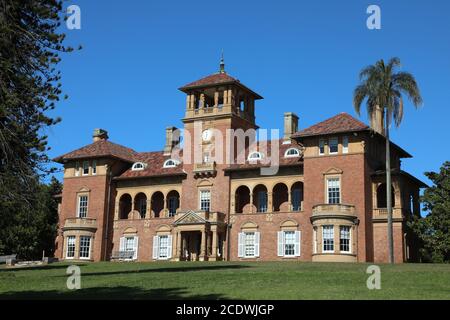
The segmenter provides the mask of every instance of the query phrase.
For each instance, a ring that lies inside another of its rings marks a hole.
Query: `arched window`
[[[299,157],[300,155],[300,151],[298,149],[294,148],[290,148],[285,152],[284,157]]]
[[[256,207],[257,212],[267,212],[268,208],[268,196],[267,189],[263,184],[262,186],[261,184],[256,186],[253,190],[253,203]]]
[[[169,159],[165,161],[163,165],[163,168],[171,168],[176,167],[179,163],[178,161],[171,159]]]
[[[121,196],[119,200],[119,218],[122,219],[128,219],[128,215],[130,212],[132,208],[132,199],[130,195],[129,194],[125,194]]]
[[[243,213],[243,210],[246,205],[250,203],[250,189],[246,186],[241,186],[236,189],[235,198],[235,212],[238,213]]]
[[[141,219],[144,219],[146,215],[147,207],[147,198],[145,194],[144,193],[140,193],[136,195],[135,200],[135,207],[137,211],[138,211]]]
[[[169,218],[175,216],[180,204],[180,197],[179,193],[175,190],[171,190],[167,195],[167,204]]]
[[[132,171],[136,171],[143,170],[146,168],[146,164],[142,162],[137,162],[132,165]]]
[[[254,151],[256,152],[251,152],[248,157],[249,162],[250,161],[254,161],[261,160],[263,158],[263,154],[260,152],[258,152]]]
[[[377,208],[386,208],[387,206],[387,201],[386,197],[387,197],[386,183],[383,183],[379,185],[377,189]],[[395,191],[393,186],[391,186],[391,199],[392,207],[395,207]]]

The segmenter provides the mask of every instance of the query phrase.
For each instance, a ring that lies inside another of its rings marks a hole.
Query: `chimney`
[[[370,127],[376,132],[382,135],[385,135],[384,120],[384,115],[383,110],[380,106],[375,106],[375,108],[371,114],[370,117]]]
[[[180,131],[175,127],[167,127],[166,130],[166,141],[164,149],[164,155],[167,156],[171,155],[173,149],[180,141]]]
[[[96,142],[102,140],[108,140],[108,134],[106,130],[97,128],[98,129],[94,129],[93,138],[93,142]]]
[[[289,140],[292,135],[298,131],[298,117],[295,113],[291,112],[287,112],[285,113],[284,114],[284,140]]]

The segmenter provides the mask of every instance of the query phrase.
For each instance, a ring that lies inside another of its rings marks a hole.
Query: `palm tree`
[[[405,72],[396,72],[396,68],[400,67],[400,62],[399,58],[392,58],[387,64],[382,60],[377,61],[376,63],[365,68],[360,73],[360,84],[355,88],[353,98],[353,103],[355,110],[359,116],[362,103],[366,101],[367,112],[372,119],[376,118],[375,114],[380,108],[382,111],[381,120],[385,122],[384,132],[386,140],[386,189],[388,228],[389,262],[394,263],[393,233],[392,216],[391,181],[390,151],[389,132],[389,128],[392,117],[397,128],[400,124],[403,117],[404,107],[403,96],[406,95],[411,101],[416,109],[422,104],[422,100],[416,80],[412,74]]]

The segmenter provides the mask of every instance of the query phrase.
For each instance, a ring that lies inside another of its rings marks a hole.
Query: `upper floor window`
[[[209,211],[210,209],[211,198],[211,194],[210,190],[201,190],[200,193],[200,210],[205,211]]]
[[[327,203],[330,204],[339,204],[340,202],[340,178],[327,178]]]
[[[344,136],[342,139],[342,152],[344,153],[348,153],[348,142],[349,144],[348,136]]]
[[[92,174],[95,175],[96,175],[97,171],[97,161],[95,160],[93,160],[92,165]]]
[[[248,160],[251,161],[261,160],[263,158],[263,154],[260,152],[258,152],[254,151],[256,152],[251,152],[248,157]]]
[[[83,161],[83,167],[82,171],[83,169],[82,174],[84,175],[88,175],[89,173],[89,161]]]
[[[78,198],[78,212],[77,214],[79,218],[85,218],[87,217],[88,209],[88,196],[86,195],[80,195]]]
[[[320,139],[319,142],[319,155],[324,155],[325,153],[325,141],[322,139]]]
[[[165,161],[163,165],[164,168],[169,168],[176,167],[179,163],[178,161],[171,159],[169,159]]]
[[[294,148],[290,148],[287,150],[286,151],[284,156],[287,157],[299,157],[300,155],[300,151],[298,149]]]
[[[329,141],[329,153],[332,154],[337,154],[338,152],[338,138],[334,137],[336,138],[330,138]]]
[[[260,212],[267,212],[267,206],[268,200],[267,193],[265,190],[261,190],[257,192],[257,200],[258,198],[257,207],[257,211]]]
[[[146,166],[146,164],[142,162],[137,162],[133,164],[131,169],[133,170],[131,171],[137,171],[144,170]]]

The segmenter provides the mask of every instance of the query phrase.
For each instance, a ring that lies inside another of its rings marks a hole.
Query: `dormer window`
[[[263,158],[263,154],[260,152],[251,152],[248,157],[248,161],[254,161],[261,160]]]
[[[163,168],[171,168],[176,167],[179,163],[179,162],[173,159],[169,159],[165,161],[163,165]]]
[[[300,151],[298,149],[294,148],[290,148],[287,150],[286,151],[284,155],[286,157],[299,157],[300,155]]]
[[[144,170],[146,168],[146,164],[142,162],[137,162],[135,163],[134,163],[132,167],[132,171],[137,171]]]

